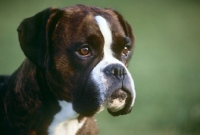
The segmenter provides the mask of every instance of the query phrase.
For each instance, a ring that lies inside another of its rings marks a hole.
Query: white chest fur
[[[61,106],[61,110],[55,115],[52,122],[48,128],[48,134],[51,135],[75,135],[80,128],[82,127],[86,120],[86,118],[82,120],[79,122],[77,118],[78,114],[73,110],[72,105],[72,104],[65,101],[59,101],[59,105]]]

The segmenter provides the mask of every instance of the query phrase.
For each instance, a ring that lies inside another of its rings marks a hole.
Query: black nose
[[[106,75],[113,76],[120,79],[123,79],[126,74],[127,74],[126,70],[122,65],[118,64],[110,64],[112,65],[108,65],[105,69],[104,67],[104,70],[103,70]]]

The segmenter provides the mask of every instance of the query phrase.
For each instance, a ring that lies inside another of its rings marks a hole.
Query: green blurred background
[[[200,1],[196,0],[128,0],[124,1],[116,0],[105,0],[97,1],[87,0],[83,1],[79,0],[36,0],[32,1],[28,0],[0,0],[0,74],[10,74],[24,61],[24,56],[19,46],[16,29],[21,21],[25,18],[31,16],[45,8],[52,6],[57,7],[63,7],[78,4],[83,4],[92,5],[100,7],[111,7],[121,12],[133,28],[136,36],[136,44],[135,51],[130,64],[129,68],[135,81],[137,95],[136,102],[131,114],[125,116],[113,117],[105,111],[96,116],[101,135],[200,135]]]

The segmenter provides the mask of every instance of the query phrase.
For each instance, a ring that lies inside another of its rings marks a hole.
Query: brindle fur
[[[96,35],[99,27],[88,24],[88,27],[80,26],[79,20],[85,18],[83,22],[87,23],[91,22],[92,15],[98,14],[103,16],[111,22],[111,26],[118,26],[114,28],[111,28],[114,35],[114,41],[119,44],[124,42],[117,38],[122,34],[130,38],[133,45],[134,39],[130,26],[119,13],[111,9],[103,9],[79,5],[77,6],[61,9],[53,8],[49,8],[39,13],[32,17],[25,19],[18,28],[19,38],[20,44],[23,51],[27,58],[17,70],[10,76],[0,76],[0,135],[47,135],[47,129],[52,120],[54,115],[61,109],[58,103],[59,100],[71,101],[73,94],[72,89],[76,90],[79,88],[84,86],[84,79],[81,84],[79,79],[83,76],[88,76],[88,72],[101,60],[103,55],[101,51],[90,63],[81,61],[74,58],[69,46],[75,41],[81,41],[80,37],[89,36],[87,40],[93,42],[90,44],[96,44],[96,50],[102,50],[102,46],[100,46],[103,37],[100,35]],[[98,129],[94,121],[93,116],[97,108],[95,108],[90,112],[86,112],[87,120],[84,126],[78,131],[77,135],[93,135],[98,134]],[[125,60],[118,57],[120,56],[115,56],[127,65],[130,58]],[[79,17],[76,18],[69,18],[75,14]],[[112,48],[117,52],[119,48]],[[85,31],[85,33],[79,33],[78,31]],[[96,39],[91,41],[90,38]],[[75,85],[80,83],[80,86]],[[73,26],[78,26],[80,27],[71,27]],[[89,28],[91,30],[87,32]],[[71,31],[77,31],[76,33]],[[131,54],[133,49],[132,47]]]

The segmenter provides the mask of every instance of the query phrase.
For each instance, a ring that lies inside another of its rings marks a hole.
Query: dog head
[[[106,107],[113,116],[126,114],[130,112],[135,100],[135,90],[133,81],[127,67],[133,51],[134,45],[134,37],[130,26],[119,13],[111,9],[104,9],[81,5],[69,7],[61,9],[49,8],[39,13],[32,17],[25,19],[18,28],[19,39],[22,50],[28,59],[35,64],[38,68],[44,72],[46,81],[50,90],[54,93],[58,100],[64,100],[73,103],[73,109],[78,113],[87,116],[92,115]]]

